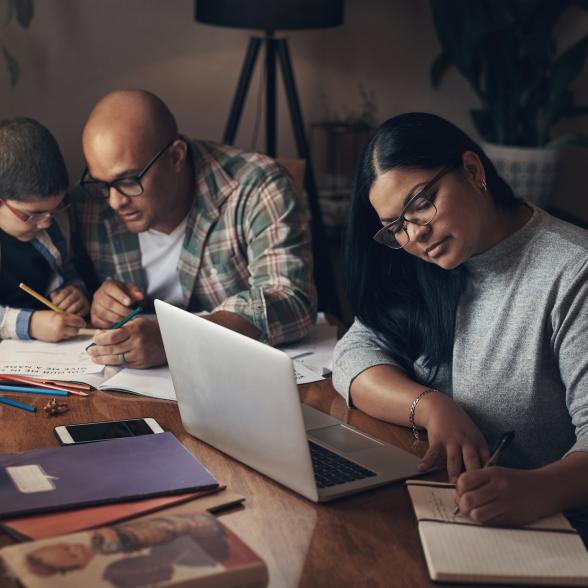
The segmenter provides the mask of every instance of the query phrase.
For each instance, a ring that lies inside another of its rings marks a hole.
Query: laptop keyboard
[[[311,455],[315,477],[318,488],[324,488],[376,476],[376,473],[361,466],[315,443],[309,441]]]

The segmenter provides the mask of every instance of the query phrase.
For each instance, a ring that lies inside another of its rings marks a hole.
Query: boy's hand
[[[68,313],[58,313],[48,310],[46,311],[36,311],[32,313],[29,325],[29,333],[31,337],[42,341],[55,342],[74,337],[78,334],[78,329],[85,327],[85,321],[80,317],[74,314]]]
[[[82,291],[75,286],[71,285],[54,291],[50,293],[51,302],[66,313],[76,314],[81,317],[88,316],[90,309],[90,305],[88,300]]]
[[[112,280],[106,280],[95,293],[92,301],[91,314],[92,326],[102,329],[107,329],[111,327],[131,312],[133,303],[144,299],[144,295],[138,287],[131,283],[122,283]]]

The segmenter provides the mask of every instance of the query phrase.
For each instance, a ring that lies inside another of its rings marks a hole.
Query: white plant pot
[[[524,198],[543,208],[547,205],[553,193],[561,156],[561,150],[557,148],[527,148],[506,146],[488,143],[483,143],[482,148],[495,166],[499,174],[511,187],[517,197]]]

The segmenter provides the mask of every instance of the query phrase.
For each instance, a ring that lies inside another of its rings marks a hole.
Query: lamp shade
[[[200,22],[213,25],[249,29],[278,30],[313,29],[332,27],[342,24],[343,20],[343,0],[195,0],[195,19]]]

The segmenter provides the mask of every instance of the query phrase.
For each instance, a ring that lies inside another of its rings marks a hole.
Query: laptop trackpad
[[[380,447],[379,443],[351,430],[343,425],[337,425],[319,429],[315,429],[307,434],[311,439],[314,438],[344,453],[350,453],[362,450]]]

